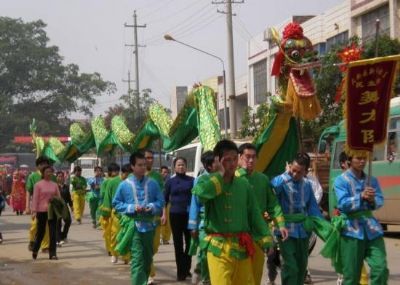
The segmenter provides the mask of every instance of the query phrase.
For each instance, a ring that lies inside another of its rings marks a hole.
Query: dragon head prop
[[[277,43],[279,50],[276,55],[272,69],[272,75],[280,78],[281,89],[287,94],[282,94],[288,106],[290,105],[294,116],[309,120],[314,119],[321,111],[320,105],[316,96],[316,90],[314,82],[309,70],[316,67],[320,66],[317,56],[317,52],[313,48],[311,41],[304,35],[302,27],[297,23],[290,23],[284,27],[282,39],[280,39],[278,32],[271,27],[272,38]]]

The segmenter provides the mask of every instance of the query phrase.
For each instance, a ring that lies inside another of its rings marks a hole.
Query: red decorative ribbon
[[[246,232],[242,232],[240,233],[211,233],[210,236],[216,237],[233,238],[237,237],[239,241],[239,245],[245,248],[247,253],[251,258],[253,257],[255,253],[255,249],[252,238],[250,234]]]

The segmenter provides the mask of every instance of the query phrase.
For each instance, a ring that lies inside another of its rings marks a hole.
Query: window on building
[[[362,41],[365,42],[374,39],[376,31],[376,19],[379,19],[380,21],[379,33],[382,35],[385,34],[390,35],[389,7],[388,4],[369,12],[361,16]]]
[[[266,95],[267,93],[267,60],[263,60],[258,62],[253,65],[254,89],[255,103],[258,104],[265,102],[267,99]]]
[[[224,127],[224,109],[220,109],[218,112],[218,117],[220,126],[223,131]],[[227,129],[231,128],[230,127],[230,119],[229,112],[229,108],[228,106],[226,110],[227,114]]]
[[[314,46],[314,50],[317,51],[319,56],[321,56],[325,54],[326,52],[326,43],[324,42],[320,43],[319,43],[315,45]]]
[[[327,52],[333,47],[344,43],[348,41],[349,35],[348,31],[347,31],[340,33],[326,40],[326,52]]]
[[[188,89],[187,87],[179,86],[177,87],[176,88],[177,106],[177,110],[178,114],[179,112],[183,107],[187,97],[188,93]]]

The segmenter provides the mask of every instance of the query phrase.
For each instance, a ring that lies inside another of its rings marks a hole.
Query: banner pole
[[[368,169],[367,182],[367,186],[371,186],[372,165],[372,159],[374,151],[374,145],[372,146],[372,150],[369,154],[368,159]],[[380,20],[378,19],[376,19],[376,23],[375,42],[375,57],[378,57],[378,44],[379,34]]]

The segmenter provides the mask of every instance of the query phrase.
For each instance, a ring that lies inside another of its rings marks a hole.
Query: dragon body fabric
[[[147,116],[147,119],[139,130],[134,134],[126,125],[125,119],[121,116],[114,116],[111,122],[111,130],[107,129],[104,118],[100,116],[96,117],[91,121],[90,128],[84,128],[80,123],[73,123],[70,127],[70,133],[71,141],[65,145],[56,138],[50,138],[46,143],[42,137],[36,136],[36,128],[33,123],[31,130],[37,156],[44,155],[55,161],[66,161],[71,162],[90,150],[95,147],[97,155],[108,153],[112,153],[117,146],[124,151],[132,153],[132,152],[149,147],[155,139],[161,138],[163,150],[167,152],[177,149],[189,143],[198,136],[203,146],[204,150],[211,150],[220,138],[220,128],[217,117],[215,105],[215,96],[213,90],[206,86],[201,86],[196,88],[189,94],[183,107],[174,122],[170,117],[163,106],[157,103],[150,106]]]
[[[311,41],[303,35],[303,30],[299,24],[295,23],[290,23],[284,28],[282,40],[279,35],[273,28],[271,31],[275,42],[278,44],[279,50],[275,58],[272,70],[272,75],[278,77],[278,86],[277,95],[271,97],[271,106],[270,111],[262,123],[261,132],[257,134],[254,140],[257,150],[259,158],[256,165],[256,169],[265,173],[271,177],[279,174],[284,171],[286,162],[292,160],[299,148],[299,133],[296,120],[313,120],[320,114],[321,108],[316,95],[316,89],[312,77],[310,73],[310,69],[320,65],[316,60],[316,53],[313,49]]]

